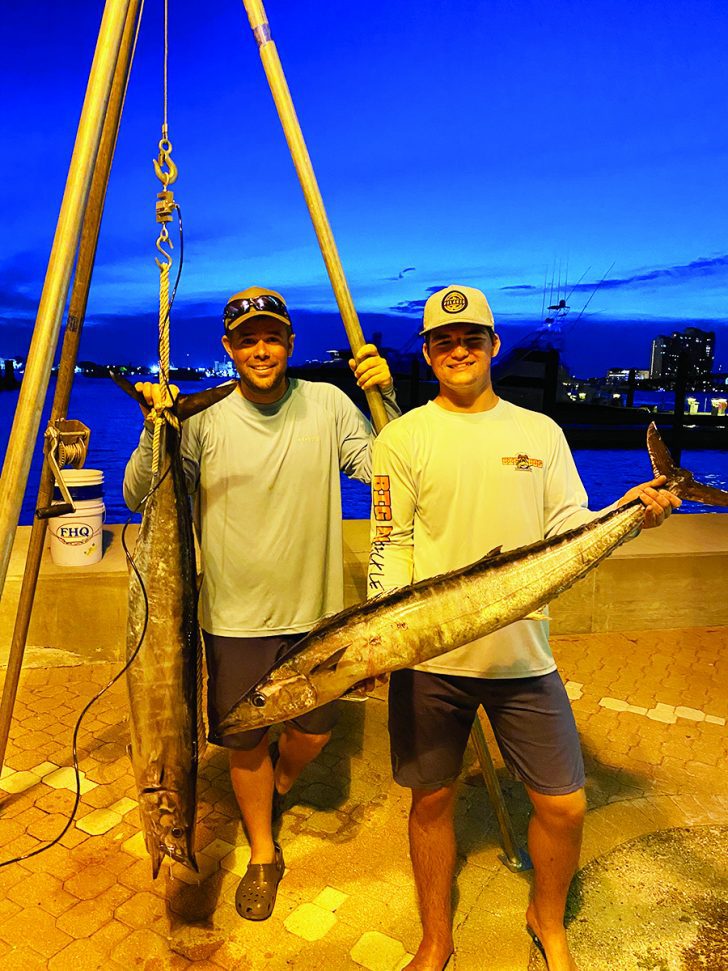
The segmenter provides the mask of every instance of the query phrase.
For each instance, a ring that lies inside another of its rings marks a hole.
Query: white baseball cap
[[[469,323],[487,327],[494,330],[494,317],[485,296],[479,289],[465,286],[451,285],[436,292],[429,297],[424,307],[423,326],[420,336],[436,328],[454,323]]]

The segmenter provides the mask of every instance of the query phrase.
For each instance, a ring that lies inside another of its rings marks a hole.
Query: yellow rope
[[[169,262],[156,261],[160,272],[159,323],[159,384],[161,388],[164,403],[169,392],[170,343],[169,332],[169,274],[171,263],[171,257]],[[165,412],[161,410],[155,414],[152,459],[152,474],[156,477],[160,470],[161,432],[165,417]]]

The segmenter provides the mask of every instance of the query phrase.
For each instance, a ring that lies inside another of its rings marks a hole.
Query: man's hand
[[[356,353],[355,358],[349,359],[349,365],[355,376],[359,387],[364,391],[377,386],[383,391],[390,391],[393,385],[391,374],[386,360],[381,356],[375,345],[371,344],[365,344]]]
[[[136,392],[141,392],[145,399],[146,403],[146,407],[140,403],[140,407],[145,418],[146,419],[152,409],[156,410],[160,410],[165,407],[171,407],[179,394],[179,388],[175,385],[170,385],[164,388],[159,384],[154,384],[150,382],[138,382],[134,385]]]
[[[667,517],[671,515],[673,508],[678,508],[683,502],[672,493],[659,487],[665,483],[667,476],[661,475],[651,481],[640,484],[629,490],[620,501],[620,505],[639,498],[646,507],[646,514],[643,528],[651,528],[661,525]]]

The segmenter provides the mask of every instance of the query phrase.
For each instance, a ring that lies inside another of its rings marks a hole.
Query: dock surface
[[[128,738],[124,689],[117,684],[92,708],[79,736],[83,791],[75,825],[53,849],[0,870],[0,963],[5,971],[35,971],[234,969],[277,971],[397,971],[417,947],[419,928],[407,847],[408,795],[391,781],[386,724],[386,686],[362,703],[346,702],[331,744],[300,778],[287,802],[280,835],[287,865],[273,916],[263,924],[246,922],[235,913],[234,892],[248,860],[247,845],[231,791],[224,752],[209,746],[201,764],[197,840],[200,875],[166,862],[155,882],[140,832],[131,767],[125,751]],[[727,754],[728,673],[723,626],[565,634],[554,636],[554,650],[571,699],[586,756],[588,807],[581,872],[568,906],[576,955],[581,971],[614,971],[620,969],[728,967],[728,957],[711,945],[712,964],[695,963],[706,927],[687,918],[685,905],[661,901],[661,954],[649,950],[640,886],[662,880],[665,856],[643,851],[644,880],[603,879],[591,895],[578,882],[614,851],[625,854],[640,837],[685,829],[694,841],[725,829],[728,806]],[[93,662],[34,651],[24,670],[0,791],[0,860],[28,852],[58,834],[73,805],[70,737],[80,709],[120,667],[112,661]],[[459,856],[454,902],[456,954],[449,971],[541,971],[545,967],[526,934],[523,922],[532,875],[512,873],[501,864],[498,832],[473,752],[468,751],[455,814]],[[510,780],[490,738],[491,749],[519,841],[524,842],[529,809],[522,786]],[[623,922],[605,964],[602,934],[611,917]],[[725,861],[718,858],[694,877],[713,884],[725,873]],[[726,941],[725,926],[714,942]]]

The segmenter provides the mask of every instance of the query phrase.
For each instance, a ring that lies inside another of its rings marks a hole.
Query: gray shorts
[[[251,689],[285,651],[305,635],[299,634],[247,638],[216,635],[203,631],[208,674],[208,689],[207,706],[209,730],[208,739],[211,743],[233,749],[251,750],[257,746],[267,733],[268,728],[255,729],[230,735],[220,736],[217,729],[220,720],[226,716],[236,702]],[[332,702],[292,720],[291,724],[305,734],[326,734],[335,726],[338,716],[338,703]]]
[[[446,675],[407,669],[391,674],[389,693],[389,728],[394,780],[404,787],[434,789],[451,784],[459,775],[466,745],[478,706],[482,704],[488,716],[505,763],[513,776],[538,793],[556,795],[571,793],[583,787],[585,781],[582,755],[571,706],[558,672],[520,679],[484,679]]]

